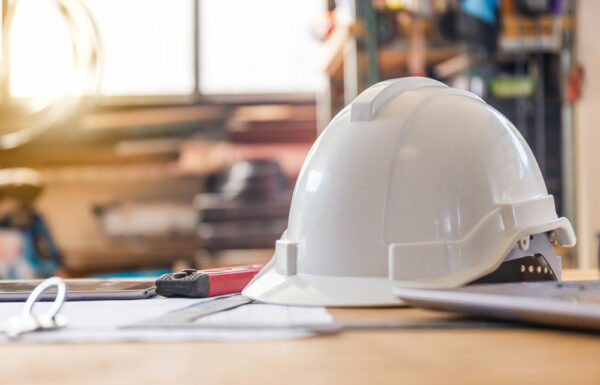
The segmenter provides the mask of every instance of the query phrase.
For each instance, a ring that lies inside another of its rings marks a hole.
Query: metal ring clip
[[[54,320],[62,307],[64,303],[66,295],[66,286],[63,280],[57,277],[52,277],[43,281],[37,286],[35,288],[28,297],[22,312],[22,316],[26,318],[34,316],[32,312],[33,306],[38,300],[41,294],[50,288],[55,286],[57,289],[56,297],[51,307],[43,317]]]

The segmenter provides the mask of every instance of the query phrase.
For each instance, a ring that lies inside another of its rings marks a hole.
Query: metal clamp
[[[32,292],[27,299],[22,312],[22,317],[32,317],[36,316],[32,313],[33,307],[38,300],[41,294],[50,288],[55,286],[57,289],[57,295],[52,305],[43,317],[47,319],[54,320],[64,304],[66,296],[66,286],[63,280],[57,277],[51,277],[41,282]]]
[[[0,326],[0,332],[4,332],[9,338],[14,338],[26,333],[39,330],[51,330],[60,328],[66,326],[67,322],[65,317],[62,317],[59,313],[65,301],[66,295],[66,285],[59,277],[52,277],[41,282],[32,292],[27,299],[21,315],[9,318],[4,324]],[[44,315],[37,315],[33,313],[33,307],[43,293],[51,287],[57,287],[57,295],[50,309]]]

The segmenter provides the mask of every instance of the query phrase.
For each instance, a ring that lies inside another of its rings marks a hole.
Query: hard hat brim
[[[285,276],[277,272],[274,264],[270,262],[244,290],[242,294],[250,298],[267,303],[306,306],[392,306],[402,305],[402,301],[394,295],[392,290],[397,283],[388,279],[379,277],[348,277],[301,275]]]
[[[267,303],[306,306],[397,306],[403,304],[402,300],[394,296],[393,289],[397,287],[428,288],[448,288],[462,285],[493,271],[503,262],[504,258],[518,239],[525,235],[544,233],[550,231],[556,231],[560,244],[569,245],[576,243],[573,230],[567,218],[557,218],[542,224],[521,229],[505,240],[500,248],[503,250],[481,265],[449,275],[443,278],[406,281],[393,280],[386,277],[368,277],[334,276],[299,274],[284,274],[276,269],[276,255],[255,277],[241,293],[252,299]]]

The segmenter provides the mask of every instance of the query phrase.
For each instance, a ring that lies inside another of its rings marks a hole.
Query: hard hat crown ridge
[[[494,271],[505,259],[521,238],[552,231],[562,245],[573,245],[576,241],[569,220],[557,216],[552,195],[548,195],[541,172],[529,147],[517,130],[506,118],[475,95],[426,78],[414,77],[381,82],[367,89],[333,119],[314,144],[304,163],[294,189],[287,230],[276,243],[274,258],[244,291],[245,295],[267,302],[310,305],[378,305],[398,302],[391,292],[394,286],[425,287],[452,287],[465,284]]]

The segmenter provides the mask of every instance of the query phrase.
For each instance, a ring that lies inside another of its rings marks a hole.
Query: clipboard
[[[64,279],[67,288],[66,301],[73,301],[106,300],[129,300],[149,298],[156,295],[154,281],[153,279],[136,280],[132,279],[128,280],[112,279]],[[42,280],[0,280],[0,302],[14,302],[25,301],[29,295],[33,290]],[[56,297],[56,289],[49,289],[40,296],[40,300],[45,301],[53,301]]]

